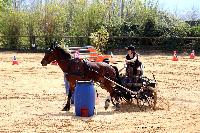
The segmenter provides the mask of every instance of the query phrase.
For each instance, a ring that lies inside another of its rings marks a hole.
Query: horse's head
[[[54,61],[56,57],[54,56],[56,56],[55,53],[55,46],[56,48],[55,44],[53,44],[48,48],[47,49],[45,52],[45,54],[41,62],[42,66],[47,66],[47,64],[49,64],[53,61]]]
[[[71,59],[71,55],[70,54],[66,52],[61,48],[57,45],[56,46],[56,42],[54,43],[49,47],[45,53],[44,57],[41,62],[42,66],[47,66],[47,64],[49,64],[53,61],[55,60],[58,61],[64,60]]]

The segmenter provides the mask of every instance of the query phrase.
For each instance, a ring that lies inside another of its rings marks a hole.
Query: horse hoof
[[[115,111],[120,111],[120,108],[116,108]]]
[[[64,111],[69,111],[70,109],[70,108],[66,106],[61,110]]]
[[[67,111],[67,109],[65,107],[61,110],[63,111]]]
[[[106,107],[104,107],[106,111],[107,109],[109,108],[105,106]]]
[[[105,102],[105,107],[104,105],[105,110],[107,110],[109,106],[109,102],[111,101],[108,101],[108,98]]]

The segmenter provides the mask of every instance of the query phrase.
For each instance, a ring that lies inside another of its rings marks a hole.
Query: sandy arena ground
[[[187,55],[183,58],[182,56],[178,62],[171,61],[172,56],[167,56],[163,54],[157,55],[143,55],[141,58],[145,66],[145,75],[152,78],[152,73],[154,73],[158,82],[158,98],[157,110],[155,111],[149,109],[141,110],[133,104],[132,105],[126,104],[122,105],[121,111],[114,111],[113,106],[110,106],[108,110],[104,110],[103,105],[108,93],[100,88],[96,87],[100,95],[100,102],[97,106],[97,114],[89,118],[81,118],[74,115],[74,105],[69,112],[63,112],[61,111],[65,102],[66,97],[63,79],[63,74],[61,70],[58,66],[50,65],[46,67],[41,66],[40,62],[44,54],[31,54],[7,52],[1,52],[0,55],[0,108],[0,132],[45,132],[49,133],[60,132],[162,132],[172,132],[170,133],[179,132],[200,132],[200,56],[191,61]],[[16,55],[17,59],[21,62],[19,65],[12,65],[11,60],[13,55]],[[123,63],[121,63],[117,66],[122,69]]]

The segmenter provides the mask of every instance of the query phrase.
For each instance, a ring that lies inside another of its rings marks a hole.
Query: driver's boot
[[[128,74],[129,83],[133,83],[134,76],[133,73],[133,68],[131,66],[129,69],[129,76]]]

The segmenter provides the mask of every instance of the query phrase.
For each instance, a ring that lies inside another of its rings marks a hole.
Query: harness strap
[[[90,67],[92,66],[88,65],[88,64],[85,60],[81,60],[83,61],[84,69],[88,71],[85,72],[89,73],[87,72],[92,71],[99,75],[100,75],[107,80],[122,88],[127,91],[131,93],[132,94],[136,95],[141,92],[140,91],[142,91],[142,88],[141,90],[137,92],[135,92],[121,85],[107,77],[101,74],[97,71]],[[68,75],[82,76],[80,72],[72,72],[70,73],[65,73]]]
[[[134,95],[138,95],[141,91],[144,91],[142,89],[137,92],[135,92],[129,89],[128,88],[121,85],[107,77],[103,75],[99,74],[99,72],[98,72],[93,69],[90,71],[93,71],[98,74],[102,76],[104,76],[102,77],[109,81],[122,88],[130,93]]]

